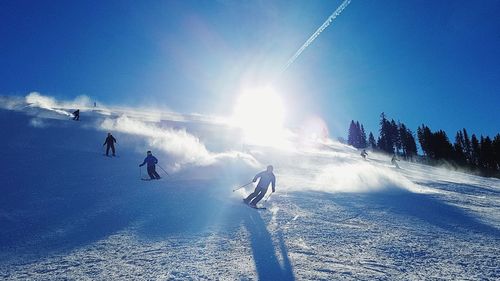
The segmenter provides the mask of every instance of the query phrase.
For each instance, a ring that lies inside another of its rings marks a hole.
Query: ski
[[[145,178],[141,178],[141,180],[146,181],[150,181],[159,180],[161,179],[155,179]]]
[[[120,156],[116,155],[115,156],[103,154],[102,155],[109,158],[120,158]]]
[[[247,204],[244,200],[243,203],[244,204],[249,207],[253,209],[261,210],[265,210],[268,208],[264,207],[260,207],[254,206]]]

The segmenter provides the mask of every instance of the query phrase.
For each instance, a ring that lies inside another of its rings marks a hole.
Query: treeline
[[[498,134],[492,139],[488,136],[479,138],[473,133],[470,138],[465,128],[456,133],[454,143],[452,144],[444,131],[440,130],[433,133],[430,128],[425,125],[418,126],[417,134],[422,150],[425,156],[432,161],[437,162],[446,161],[461,167],[466,167],[470,169],[479,171],[486,176],[500,176],[500,134]]]
[[[396,154],[408,160],[419,160],[428,164],[439,164],[448,163],[456,167],[461,167],[488,176],[500,177],[500,134],[498,134],[492,139],[488,136],[478,138],[474,133],[470,136],[465,128],[457,132],[453,144],[450,140],[447,135],[442,129],[434,132],[427,126],[423,124],[418,127],[416,135],[424,156],[418,156],[416,143],[414,134],[404,123],[396,122],[392,119],[389,121],[383,112],[380,116],[380,123],[379,136],[376,141],[374,135],[370,132],[367,139],[363,125],[356,121],[351,121],[348,136],[348,144],[361,149],[367,148],[384,152],[390,154]]]
[[[369,148],[373,150],[378,150],[389,154],[393,154],[395,153],[401,157],[408,159],[415,157],[417,154],[417,148],[413,132],[403,123],[399,122],[396,123],[394,119],[388,120],[384,113],[381,113],[379,136],[376,141],[372,132],[370,132],[367,140],[363,125],[358,122],[351,121],[348,136],[348,144],[358,148]]]

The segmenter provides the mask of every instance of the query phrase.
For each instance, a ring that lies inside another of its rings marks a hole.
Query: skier
[[[110,134],[112,133],[108,133],[108,135],[103,145],[107,145],[106,150],[106,156],[109,156],[109,151],[111,147],[112,152],[112,156],[116,156],[115,153],[115,148],[114,143],[116,143],[116,139]]]
[[[391,160],[391,163],[398,169],[400,169],[399,164],[398,166],[397,161],[399,161],[396,157],[396,155],[394,154]]]
[[[79,121],[80,112],[78,108],[77,110],[73,112],[73,120]]]
[[[157,158],[152,155],[151,151],[147,151],[147,156],[144,160],[142,164],[139,165],[139,167],[141,167],[146,164],[147,164],[147,170],[149,177],[150,175],[151,180],[157,179],[157,180],[161,179],[161,178],[155,169],[155,166],[158,162]]]
[[[364,158],[362,159],[366,159],[367,154],[368,155],[365,149],[363,149],[360,155]]]
[[[247,204],[251,207],[256,208],[256,204],[264,197],[268,189],[270,182],[272,185],[272,192],[275,193],[275,183],[276,181],[275,176],[273,173],[273,166],[269,165],[266,170],[259,173],[253,178],[252,182],[256,182],[258,178],[260,178],[259,182],[253,193],[252,193],[246,198],[242,200]]]

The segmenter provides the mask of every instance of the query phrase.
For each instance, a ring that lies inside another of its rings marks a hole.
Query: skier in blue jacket
[[[256,182],[258,178],[260,178],[259,182],[253,193],[252,193],[246,198],[242,200],[250,206],[255,208],[257,203],[264,197],[267,192],[270,183],[272,186],[272,192],[275,193],[275,185],[276,181],[275,176],[273,173],[273,166],[269,165],[266,170],[259,173],[254,177],[253,182]]]
[[[155,166],[158,162],[157,158],[152,155],[151,151],[147,151],[147,157],[144,159],[143,163],[138,166],[141,167],[147,164],[147,170],[148,174],[152,180],[161,178],[155,169]]]

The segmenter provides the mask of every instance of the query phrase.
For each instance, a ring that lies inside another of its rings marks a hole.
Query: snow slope
[[[86,99],[63,103],[35,93],[24,99],[5,97],[0,99],[1,164],[0,229],[0,277],[4,280],[364,280],[499,280],[500,273],[500,181],[401,161],[399,170],[392,167],[387,157],[371,154],[365,162],[354,149],[334,142],[310,143],[292,141],[290,146],[275,148],[246,144],[238,130],[228,127],[219,118],[123,108],[92,108]],[[278,191],[262,204],[268,210],[254,210],[243,205],[240,199],[252,191],[251,187],[232,192],[233,188],[246,183],[268,164],[274,164]],[[163,178],[159,181],[140,181],[140,164],[149,148],[159,158],[161,166],[169,172],[170,178],[158,169]],[[108,130],[117,138],[117,159],[103,156],[103,143]],[[72,121],[67,113],[78,106],[81,110],[81,122]]]

